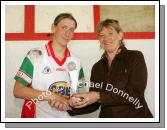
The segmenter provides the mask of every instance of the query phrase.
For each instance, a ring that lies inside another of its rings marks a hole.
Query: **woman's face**
[[[56,25],[52,25],[52,32],[54,36],[54,40],[57,40],[55,41],[63,46],[67,46],[67,44],[72,38],[74,33],[75,27],[75,22],[73,20],[66,18],[62,20],[55,26]]]
[[[106,52],[111,53],[115,52],[119,47],[120,45],[120,40],[122,40],[123,34],[124,33],[120,32],[118,33],[113,27],[109,26],[107,27],[103,27],[103,28],[99,35],[100,44],[101,46]]]

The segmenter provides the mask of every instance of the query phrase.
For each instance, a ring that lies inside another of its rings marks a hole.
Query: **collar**
[[[67,57],[70,57],[70,52],[67,47],[65,51],[64,57],[61,61],[58,59],[54,53],[52,46],[53,42],[52,41],[48,41],[48,42],[45,47],[46,47],[46,48],[48,55],[49,56],[53,57],[53,58],[58,65],[61,66],[65,63]]]
[[[117,54],[116,55],[114,59],[122,59],[124,57],[125,53],[127,50],[128,49],[124,46],[122,46],[118,48],[122,50]],[[102,60],[106,62],[108,62],[107,55],[105,51],[101,57]]]

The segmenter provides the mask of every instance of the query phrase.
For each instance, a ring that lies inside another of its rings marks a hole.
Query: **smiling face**
[[[114,52],[118,50],[116,49],[118,49],[120,45],[120,41],[122,40],[123,34],[124,33],[120,32],[119,33],[111,26],[106,26],[108,27],[103,27],[99,34],[99,37],[100,45],[105,51],[109,53],[113,53]]]
[[[56,25],[53,24],[52,27],[52,31],[54,40],[59,44],[63,46],[67,46],[67,44],[72,38],[74,33],[75,27],[76,26],[74,21],[73,20],[68,18],[65,18],[63,19]]]

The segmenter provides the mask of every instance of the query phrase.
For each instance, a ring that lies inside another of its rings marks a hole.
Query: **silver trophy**
[[[70,61],[67,65],[69,77],[70,77],[71,90],[70,94],[71,92],[71,96],[72,94],[77,92],[78,81],[79,71],[77,68],[77,66],[75,62],[74,61]]]
[[[76,63],[75,61],[71,60],[70,60],[67,65],[68,72],[70,80],[70,88],[71,86],[70,92],[71,97],[73,95],[73,94],[78,92],[78,82],[79,72],[79,68]],[[72,97],[72,100],[75,102],[79,102],[80,100],[80,98],[78,98]]]

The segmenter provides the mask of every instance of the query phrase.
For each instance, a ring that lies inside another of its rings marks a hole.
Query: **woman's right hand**
[[[58,108],[60,110],[64,111],[71,110],[71,108],[69,104],[67,98],[66,100],[63,96],[53,93],[52,92],[51,96],[49,96],[47,100],[50,106]]]
[[[70,98],[69,102],[70,106],[72,106],[74,108],[81,108],[96,102],[100,99],[100,93],[98,92],[92,91],[90,92],[86,92],[78,93],[72,94],[74,95]],[[78,100],[79,99],[81,100]]]

